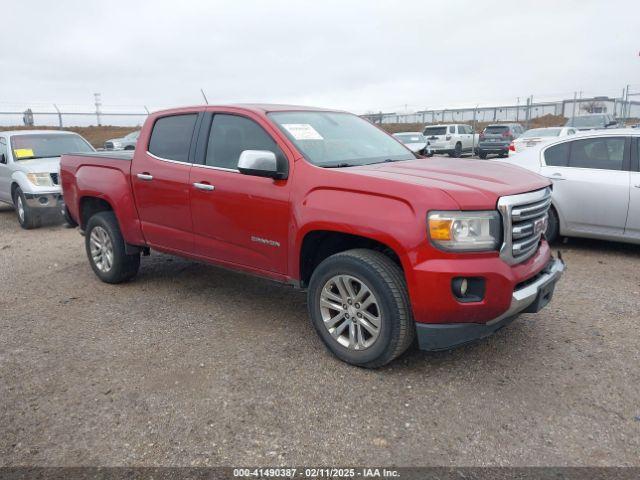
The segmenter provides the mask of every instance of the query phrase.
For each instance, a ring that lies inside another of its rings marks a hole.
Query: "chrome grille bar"
[[[509,264],[519,263],[529,258],[537,251],[540,240],[545,230],[548,216],[548,211],[551,205],[551,188],[539,190],[523,194],[501,197],[498,202],[498,209],[503,216],[504,240],[500,252],[501,257]]]

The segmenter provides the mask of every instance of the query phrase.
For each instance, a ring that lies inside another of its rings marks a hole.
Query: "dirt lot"
[[[369,371],[348,366],[331,357],[314,333],[306,315],[304,294],[270,282],[158,254],[144,259],[139,277],[129,284],[114,286],[100,283],[88,267],[79,233],[56,224],[33,231],[20,230],[11,210],[0,209],[0,454],[0,465],[335,465],[640,465],[640,331],[640,252],[637,246],[575,240],[561,246],[569,268],[551,305],[537,316],[525,315],[488,340],[450,352],[429,354],[413,351],[384,369]]]

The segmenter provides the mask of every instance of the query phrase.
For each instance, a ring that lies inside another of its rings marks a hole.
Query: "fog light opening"
[[[452,280],[451,286],[452,292],[457,301],[462,302],[478,302],[483,300],[485,292],[485,279],[476,277],[457,277]]]
[[[41,205],[46,205],[50,202],[49,201],[47,197],[39,197],[39,199],[38,200]]]

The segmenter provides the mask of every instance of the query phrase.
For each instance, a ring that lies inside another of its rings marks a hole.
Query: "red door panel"
[[[185,252],[193,252],[193,227],[191,219],[189,177],[191,164],[158,159],[146,152],[137,154],[136,160],[132,166],[132,180],[136,203],[143,233],[149,245],[166,249]]]
[[[230,171],[194,165],[190,174],[191,192],[191,208],[193,223],[195,253],[215,260],[234,263],[272,272],[287,273],[287,238],[289,217],[289,190],[286,182],[240,174],[236,171]],[[204,190],[194,187],[194,183],[213,185],[214,190]]]

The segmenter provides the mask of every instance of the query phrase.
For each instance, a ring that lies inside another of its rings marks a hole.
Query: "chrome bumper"
[[[27,205],[31,208],[35,209],[39,209],[58,208],[61,202],[63,197],[61,193],[54,192],[52,193],[24,193]]]
[[[547,266],[535,281],[513,292],[510,306],[508,310],[498,317],[487,322],[486,325],[492,325],[502,320],[524,312],[536,301],[541,291],[551,284],[555,284],[562,275],[565,269],[565,264],[561,258],[555,258]]]

